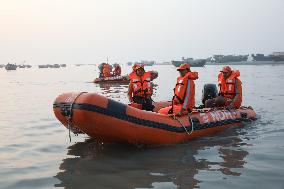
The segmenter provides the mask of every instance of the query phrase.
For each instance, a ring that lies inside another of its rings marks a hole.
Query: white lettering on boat
[[[235,119],[235,117],[229,112],[231,111],[225,110],[223,111],[227,118],[230,119]]]
[[[214,122],[219,121],[230,119],[236,119],[236,112],[234,111],[230,112],[232,111],[224,110],[219,110],[215,111],[209,112],[208,116],[209,114],[212,118],[212,119]]]
[[[219,121],[220,121],[220,119],[218,115],[218,114],[215,113],[217,112],[209,112],[209,113],[211,116],[214,122]]]
[[[203,121],[203,123],[208,123],[209,122],[209,118],[207,114],[208,113],[200,113],[200,116]]]

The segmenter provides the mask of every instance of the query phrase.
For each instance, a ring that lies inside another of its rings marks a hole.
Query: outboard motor
[[[203,105],[205,105],[205,101],[209,99],[211,99],[217,97],[218,92],[217,88],[215,84],[205,84],[202,91],[202,101]]]

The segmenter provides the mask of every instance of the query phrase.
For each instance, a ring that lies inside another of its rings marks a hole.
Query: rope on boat
[[[73,106],[78,97],[84,93],[88,93],[86,92],[82,92],[78,94],[74,99],[70,106],[69,112],[71,113],[67,116],[66,115],[67,121],[67,127],[69,131],[69,139],[71,143],[71,130],[73,129],[72,122],[73,110]]]
[[[190,136],[194,130],[193,125],[193,123],[191,118],[189,115],[189,119],[191,124],[191,131],[189,132],[179,119],[175,116],[173,116],[173,119],[177,120],[179,123],[184,129],[186,133]]]

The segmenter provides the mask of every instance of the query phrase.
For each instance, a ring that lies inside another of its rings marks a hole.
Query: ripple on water
[[[39,178],[21,179],[17,182],[8,186],[8,188],[13,188],[18,189],[16,188],[26,189],[24,188],[28,189],[35,188],[50,189],[54,184],[58,182],[57,179],[56,179],[52,177],[39,177]]]

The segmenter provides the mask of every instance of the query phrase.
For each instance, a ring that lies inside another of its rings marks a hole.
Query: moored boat
[[[211,62],[216,63],[223,63],[238,62],[246,62],[248,59],[249,55],[213,55],[213,58],[212,56]]]
[[[63,125],[71,130],[85,133],[91,137],[106,142],[140,144],[168,144],[181,143],[194,138],[210,134],[222,130],[231,126],[240,126],[243,121],[254,119],[257,115],[251,107],[242,107],[238,109],[227,110],[225,109],[196,109],[191,114],[182,116],[175,119],[167,115],[156,113],[162,107],[168,106],[171,102],[162,102],[154,103],[155,107],[154,112],[144,111],[122,103],[113,100],[95,93],[66,93],[57,97],[53,105],[53,109],[56,117]]]
[[[23,65],[19,65],[16,67],[21,68],[25,68],[27,66]]]
[[[16,70],[17,69],[17,65],[16,64],[12,64],[8,63],[5,67],[6,70]]]
[[[254,62],[255,61],[272,61],[273,60],[272,55],[269,55],[265,56],[264,54],[255,54],[257,55],[253,54],[251,55]]]
[[[273,52],[272,57],[273,61],[284,61],[284,52]]]
[[[38,65],[38,68],[41,68],[39,69],[44,68],[48,68],[50,66],[46,65]]]
[[[185,63],[190,65],[192,67],[203,67],[206,63],[206,59],[201,59],[185,58],[183,56],[181,61],[173,60],[171,61],[174,66],[179,67],[180,65]]]
[[[113,77],[97,78],[94,80],[94,83],[113,83],[128,84],[130,82],[129,78],[126,76],[115,76]]]

